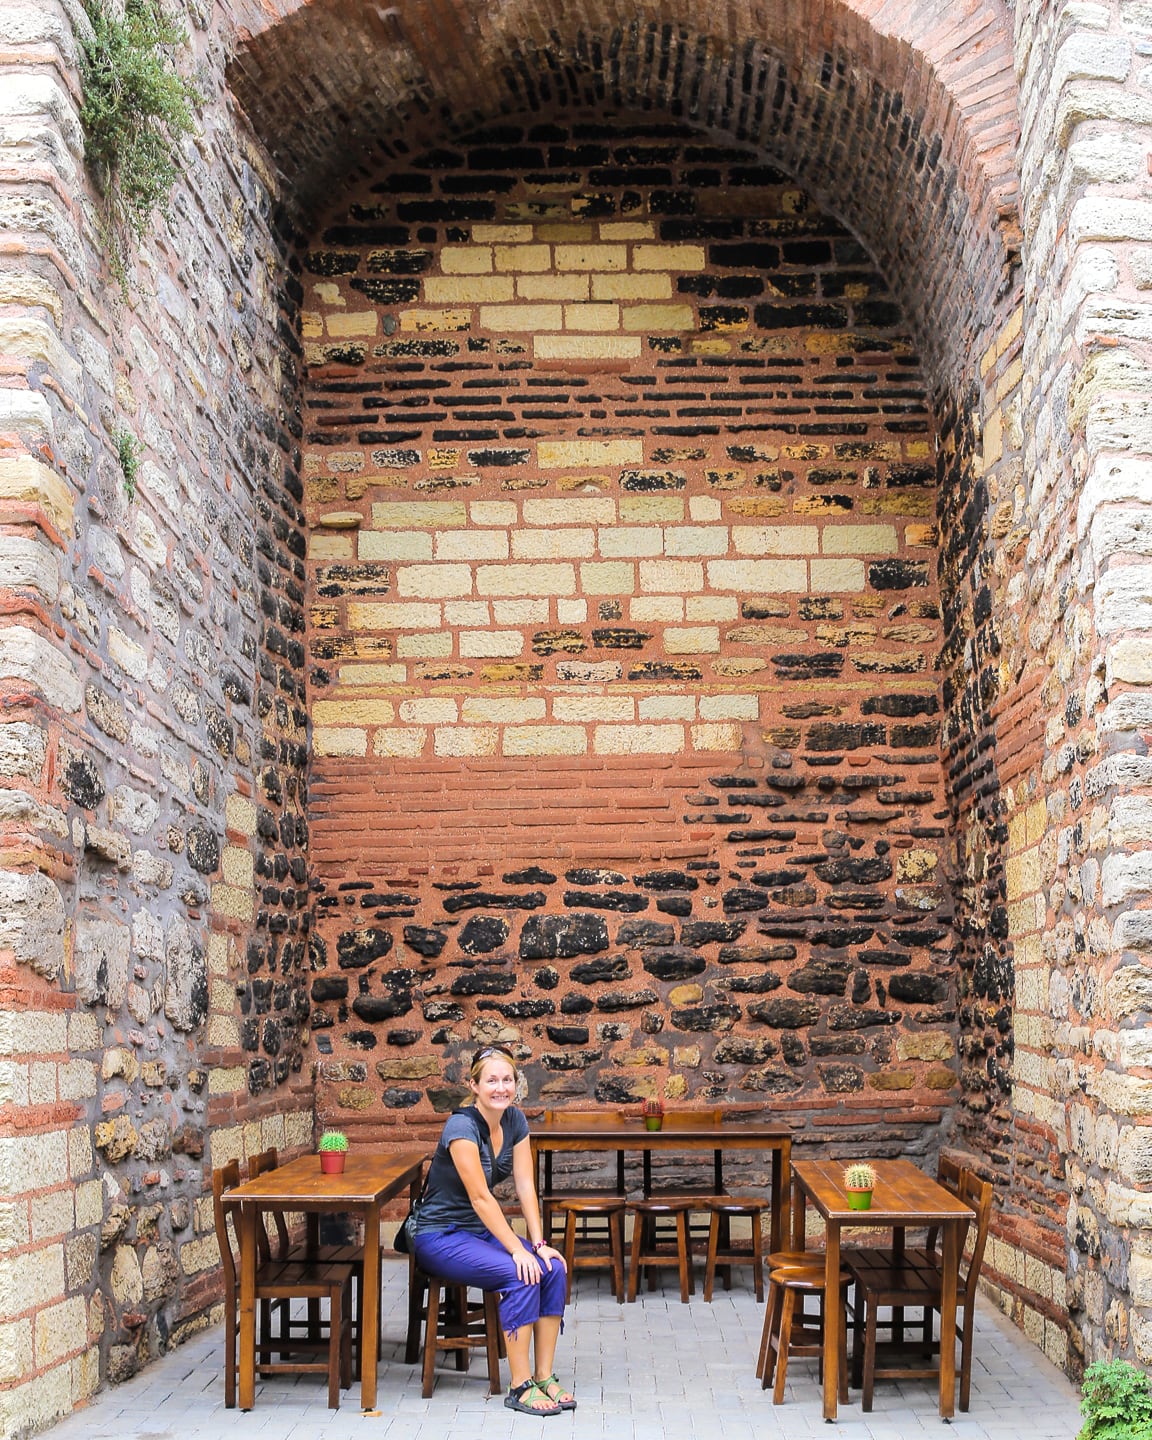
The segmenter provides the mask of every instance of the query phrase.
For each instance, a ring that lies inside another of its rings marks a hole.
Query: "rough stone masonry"
[[[77,0],[1,4],[0,589],[0,1430],[29,1435],[221,1313],[207,1175],[272,1144],[293,1155],[336,1116],[365,1144],[432,1136],[476,1039],[501,1037],[525,1058],[533,1104],[718,1103],[790,1118],[812,1152],[956,1154],[997,1186],[987,1286],[1008,1314],[1071,1374],[1105,1353],[1152,1361],[1152,1145],[1148,1120],[1149,900],[1149,286],[1152,17],[1142,0],[1009,7],[998,0],[588,4],[244,0],[180,5],[203,106],[168,213],[134,251],[125,295],[111,281],[82,148]],[[125,493],[113,438],[126,427],[143,446],[136,496]]]

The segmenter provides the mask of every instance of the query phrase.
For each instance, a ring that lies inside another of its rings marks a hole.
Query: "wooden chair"
[[[317,1344],[290,1334],[274,1338],[258,1334],[255,1367],[258,1374],[295,1373],[319,1373],[328,1375],[328,1407],[338,1410],[340,1387],[351,1384],[351,1270],[348,1266],[325,1262],[270,1259],[257,1256],[255,1299],[263,1312],[265,1302],[329,1300],[328,1342],[317,1342],[328,1354],[324,1361],[285,1360],[285,1354],[300,1352],[316,1354]],[[212,1180],[215,1229],[220,1250],[225,1292],[225,1406],[233,1409],[236,1403],[238,1278],[233,1243],[234,1226],[223,1203],[225,1194],[239,1185],[239,1162],[234,1160],[213,1171]],[[276,1362],[270,1358],[273,1353],[281,1357]]]
[[[591,1190],[585,1186],[541,1186],[540,1202],[544,1238],[559,1249],[563,1249],[568,1212],[557,1213],[559,1202],[587,1198],[604,1198],[603,1188]],[[545,1110],[545,1126],[554,1129],[613,1129],[627,1124],[623,1111],[611,1109],[568,1109]],[[598,1253],[611,1245],[610,1226],[602,1216],[588,1210],[582,1219],[576,1241],[580,1249],[588,1248],[591,1253]],[[615,1194],[622,1198],[626,1192],[624,1151],[616,1151],[616,1175]]]
[[[815,1255],[809,1263],[770,1271],[768,1300],[757,1368],[763,1390],[774,1384],[773,1403],[779,1405],[784,1399],[789,1356],[822,1358],[824,1313],[828,1300],[823,1256]],[[839,1399],[845,1403],[848,1397],[847,1354],[846,1343],[841,1346],[839,1358]],[[845,1335],[846,1290],[851,1278],[847,1269],[841,1269],[838,1302],[841,1308],[841,1334]],[[816,1295],[820,1301],[820,1312],[812,1317],[804,1312],[804,1299]]]
[[[712,1177],[666,1185],[656,1184],[653,1179],[652,1150],[643,1151],[643,1193],[645,1198],[693,1198],[698,1202],[690,1208],[687,1222],[690,1240],[707,1246],[710,1226],[710,1209],[712,1202],[724,1195],[723,1152],[718,1147],[713,1153]],[[723,1111],[720,1107],[711,1109],[673,1110],[665,1113],[662,1124],[664,1130],[692,1129],[701,1126],[720,1126],[723,1122]],[[727,1218],[722,1216],[720,1244],[726,1248],[730,1243]],[[672,1237],[658,1220],[656,1227],[661,1241],[670,1241]]]
[[[633,1232],[628,1287],[628,1301],[635,1301],[642,1271],[674,1266],[678,1269],[681,1302],[686,1304],[694,1290],[691,1257],[691,1242],[688,1229],[688,1215],[693,1203],[689,1198],[666,1198],[630,1201],[627,1207],[633,1217]],[[661,1219],[669,1219],[674,1227],[672,1240],[657,1232],[656,1222]],[[655,1277],[649,1272],[650,1287],[654,1289]]]
[[[967,1169],[960,1169],[958,1197],[976,1213],[971,1249],[962,1257],[957,1278],[957,1312],[959,1317],[954,1336],[932,1340],[932,1316],[940,1309],[943,1284],[942,1260],[936,1253],[934,1244],[885,1258],[885,1252],[845,1252],[845,1260],[856,1283],[854,1318],[853,1369],[863,1389],[862,1405],[865,1412],[872,1409],[874,1382],[877,1378],[903,1379],[939,1376],[935,1364],[913,1364],[914,1354],[906,1354],[902,1341],[903,1313],[906,1308],[923,1309],[923,1336],[910,1347],[924,1359],[938,1352],[941,1345],[961,1340],[959,1409],[965,1412],[969,1408],[975,1300],[987,1237],[992,1201],[992,1186]],[[886,1348],[877,1346],[877,1326],[890,1326],[894,1338]],[[877,1365],[878,1349],[897,1352],[891,1364]],[[877,1311],[882,1306],[891,1306],[894,1318],[889,1322],[879,1322]]]
[[[712,1299],[717,1266],[723,1269],[725,1289],[731,1288],[731,1266],[738,1264],[750,1264],[753,1269],[754,1285],[757,1301],[764,1299],[762,1219],[769,1202],[761,1197],[750,1196],[744,1197],[720,1196],[709,1201],[710,1218],[703,1299],[710,1303]],[[734,1244],[730,1236],[730,1220],[738,1217],[748,1217],[751,1225],[750,1243],[746,1246]]]
[[[445,1352],[454,1353],[457,1371],[468,1371],[473,1349],[483,1349],[486,1356],[490,1393],[495,1395],[501,1391],[499,1362],[503,1348],[496,1293],[484,1291],[479,1302],[469,1302],[467,1286],[452,1284],[432,1275],[422,1277],[427,1289],[427,1300],[422,1378],[422,1396],[426,1399],[431,1397],[435,1382],[436,1355]]]
[[[555,1210],[565,1217],[563,1250],[567,1272],[567,1301],[571,1299],[573,1275],[576,1269],[608,1269],[611,1276],[613,1293],[620,1304],[625,1302],[624,1250],[624,1220],[626,1201],[622,1196],[589,1195],[554,1201]],[[577,1221],[587,1223],[590,1218],[602,1219],[606,1223],[607,1239],[602,1247],[588,1242],[577,1251],[576,1240]]]

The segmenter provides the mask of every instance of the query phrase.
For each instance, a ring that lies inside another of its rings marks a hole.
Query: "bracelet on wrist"
[[[534,1252],[538,1252],[546,1244],[543,1240],[531,1243],[531,1248]]]

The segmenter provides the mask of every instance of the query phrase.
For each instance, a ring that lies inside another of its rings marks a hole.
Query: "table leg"
[[[948,1223],[943,1226],[943,1239],[941,1307],[940,1380],[939,1413],[945,1420],[953,1417],[955,1406],[955,1353],[957,1281],[961,1242],[968,1223],[966,1219],[956,1223]]]
[[[239,1343],[239,1405],[242,1410],[251,1410],[254,1404],[255,1378],[255,1285],[257,1240],[256,1235],[257,1213],[256,1205],[241,1205],[239,1226],[241,1283],[240,1290]]]
[[[792,1249],[803,1252],[806,1248],[806,1196],[799,1183],[794,1181],[792,1185],[792,1206],[791,1210],[792,1240]]]
[[[360,1353],[361,1369],[361,1402],[363,1411],[376,1409],[378,1336],[379,1328],[381,1264],[380,1245],[380,1204],[374,1203],[367,1207],[365,1218],[365,1237],[363,1265],[364,1311]]]
[[[826,1421],[836,1421],[840,1364],[839,1357],[842,1340],[842,1318],[839,1281],[840,1269],[840,1223],[829,1220],[827,1224],[824,1309],[823,1386],[823,1416]]]

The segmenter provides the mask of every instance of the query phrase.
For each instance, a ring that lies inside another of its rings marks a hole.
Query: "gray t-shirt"
[[[494,1156],[487,1122],[475,1107],[462,1107],[451,1114],[445,1124],[429,1169],[427,1182],[414,1228],[417,1234],[432,1230],[461,1229],[482,1235],[489,1233],[472,1206],[466,1189],[452,1160],[449,1148],[453,1140],[466,1140],[478,1146],[482,1165],[490,1190],[512,1173],[514,1147],[530,1133],[523,1113],[516,1106],[508,1106],[502,1121],[503,1144],[499,1154]]]

